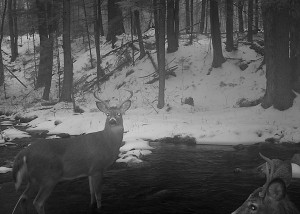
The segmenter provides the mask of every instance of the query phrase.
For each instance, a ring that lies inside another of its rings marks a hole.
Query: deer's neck
[[[105,130],[104,128],[103,133],[105,136],[105,137],[108,141],[108,146],[112,148],[115,152],[119,153],[119,149],[121,146],[123,138],[124,128],[123,126],[112,126],[114,127],[105,126]]]

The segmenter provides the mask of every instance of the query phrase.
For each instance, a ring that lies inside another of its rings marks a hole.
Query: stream
[[[138,213],[142,214],[151,213],[187,213],[220,214],[231,213],[244,202],[252,191],[264,184],[265,180],[250,170],[264,162],[259,156],[259,152],[270,158],[289,159],[296,153],[300,153],[300,144],[276,144],[264,143],[247,146],[236,147],[230,146],[194,145],[153,142],[149,144],[155,148],[152,154],[142,157],[143,164],[131,166],[115,163],[105,175],[104,186],[102,198],[103,213]],[[62,182],[57,185],[46,203],[45,210],[47,214],[82,214],[88,211],[90,197],[87,177],[66,182]],[[16,193],[10,172],[5,174],[0,174],[0,214],[7,214],[11,212],[21,193]],[[31,139],[21,139],[13,141],[17,144],[0,148],[0,167],[8,161],[12,161],[15,155],[31,141]],[[290,198],[300,210],[300,184],[300,180],[293,180],[288,189],[288,194]],[[35,213],[31,199],[29,207],[30,213]],[[234,172],[235,168],[241,168],[241,173]],[[15,213],[22,213],[19,206]]]

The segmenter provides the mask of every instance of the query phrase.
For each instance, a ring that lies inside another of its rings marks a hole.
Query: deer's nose
[[[109,121],[109,124],[112,125],[116,125],[117,124],[117,120],[115,118],[111,118]]]

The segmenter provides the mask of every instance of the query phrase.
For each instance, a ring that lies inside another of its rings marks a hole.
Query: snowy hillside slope
[[[121,70],[117,71],[105,82],[101,86],[99,96],[110,101],[111,104],[116,104],[127,96],[128,92],[122,89],[128,89],[134,92],[132,106],[124,117],[125,134],[123,139],[126,143],[124,149],[129,150],[133,148],[150,149],[146,141],[167,137],[184,136],[193,137],[198,144],[214,144],[227,145],[250,144],[272,139],[272,142],[300,142],[300,99],[298,94],[295,99],[293,107],[285,111],[279,111],[272,108],[264,109],[259,105],[251,107],[239,107],[239,103],[246,100],[253,101],[261,98],[264,94],[266,85],[265,68],[257,69],[264,58],[245,45],[240,45],[237,51],[230,53],[223,50],[223,54],[227,60],[220,68],[211,69],[212,55],[211,39],[202,35],[195,39],[193,45],[186,45],[187,39],[181,37],[179,50],[171,54],[166,53],[166,64],[170,67],[176,67],[175,73],[177,77],[169,76],[166,81],[165,98],[166,107],[162,109],[157,109],[158,81],[151,84],[146,84],[153,78],[154,68],[148,56],[136,61],[135,66],[127,65]],[[96,68],[90,69],[89,54],[86,44],[81,44],[80,40],[74,40],[73,45],[75,98],[77,105],[85,112],[81,114],[73,114],[71,103],[59,103],[53,106],[47,107],[41,105],[42,89],[33,90],[33,80],[29,78],[32,72],[24,76],[24,69],[33,71],[33,57],[32,40],[28,40],[24,35],[19,59],[11,65],[7,57],[5,62],[9,67],[17,70],[14,74],[27,85],[27,89],[8,73],[6,73],[6,91],[8,99],[4,98],[3,86],[1,90],[1,99],[0,110],[18,112],[27,115],[35,115],[39,117],[30,123],[30,129],[47,129],[51,134],[60,133],[79,134],[92,132],[103,129],[105,116],[97,110],[93,93],[96,87],[91,87],[92,82],[96,77]],[[104,58],[101,67],[107,67],[106,72],[111,71],[118,65],[119,58],[114,54]],[[56,102],[58,91],[58,78],[56,58],[51,93],[51,101]],[[101,46],[101,56],[112,50],[110,45],[102,41]],[[130,37],[123,34],[118,40],[117,47],[127,42]],[[149,37],[144,41],[148,44],[154,43],[153,31],[149,31]],[[183,104],[183,99],[193,97],[194,106]],[[243,72],[239,66],[241,62],[249,65]],[[10,52],[7,40],[3,46],[6,53]],[[154,60],[156,60],[155,50],[149,50]],[[62,50],[60,49],[61,62],[63,58]],[[57,125],[53,123],[58,120],[62,122]],[[93,46],[92,52],[95,59],[95,50]]]

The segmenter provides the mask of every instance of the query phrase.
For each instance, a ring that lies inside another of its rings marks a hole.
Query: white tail
[[[26,188],[19,200],[23,213],[27,213],[27,200],[34,185],[38,185],[38,192],[33,202],[38,214],[44,214],[44,204],[46,200],[50,195],[55,185],[60,181],[74,179],[79,177],[88,176],[91,196],[91,206],[94,211],[99,211],[101,207],[101,192],[103,175],[105,171],[116,159],[119,153],[119,149],[122,143],[124,129],[122,115],[130,108],[131,104],[130,98],[133,94],[130,90],[131,96],[117,107],[110,107],[106,102],[99,99],[94,92],[94,96],[100,101],[95,101],[99,110],[105,113],[107,117],[104,130],[97,132],[71,138],[57,139],[44,139],[34,143],[19,153],[16,157],[13,168],[13,176],[17,190],[20,186],[23,179],[27,178],[28,183]]]
[[[270,159],[260,154],[262,158],[266,161],[265,171],[266,175],[266,183],[261,187],[257,189],[252,193],[250,195],[246,201],[235,211],[231,214],[300,214],[300,213],[296,207],[289,199],[287,195],[287,191],[286,186],[289,180],[286,179],[285,175],[275,169],[275,164],[274,160],[270,160]],[[280,171],[284,171],[282,168]]]

